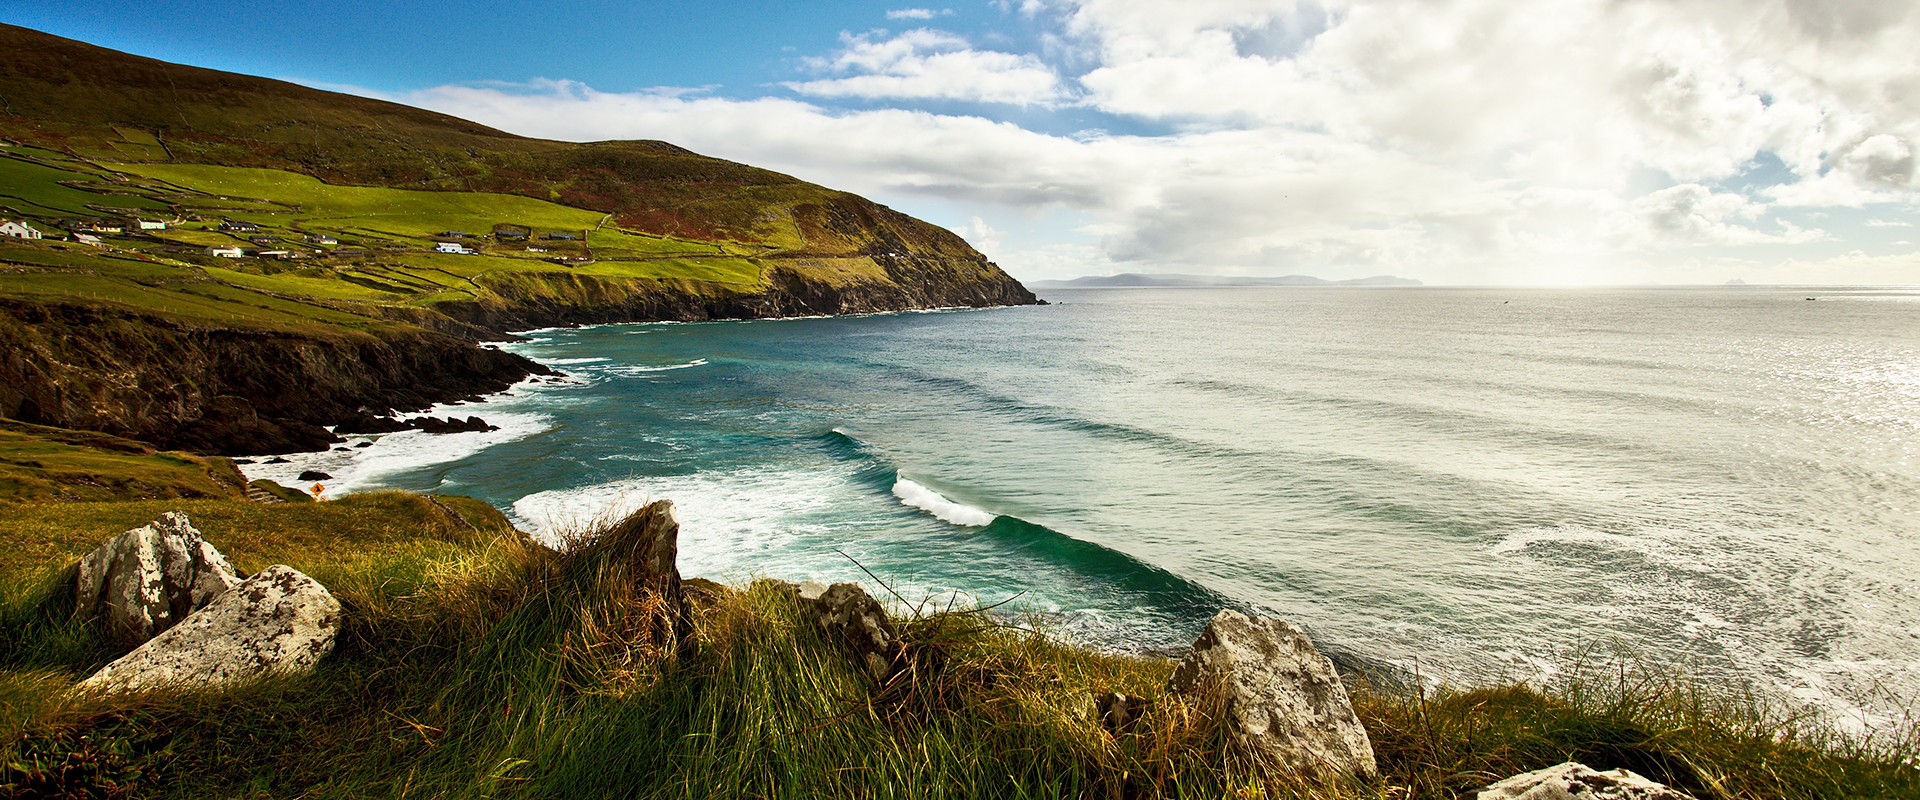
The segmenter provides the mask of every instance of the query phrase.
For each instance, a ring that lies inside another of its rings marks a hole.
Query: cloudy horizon
[[[1017,277],[1030,280],[1132,272],[1359,277],[1389,273],[1437,284],[1920,283],[1920,182],[1913,153],[1920,141],[1920,13],[1907,2],[1584,0],[1515,4],[1483,0],[1283,2],[1271,0],[1004,0],[985,4],[840,8],[828,14],[833,37],[749,45],[762,61],[702,66],[695,41],[671,71],[552,63],[412,84],[401,70],[374,82],[321,61],[261,64],[265,75],[419,105],[524,135],[567,140],[656,139],[852,191],[955,230]]]

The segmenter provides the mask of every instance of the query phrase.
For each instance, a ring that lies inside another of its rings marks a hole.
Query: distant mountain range
[[[1111,276],[1088,276],[1062,281],[1031,281],[1026,284],[1033,288],[1104,288],[1127,287],[1263,287],[1286,286],[1423,286],[1422,281],[1384,275],[1350,280],[1332,281],[1305,275],[1292,275],[1272,277],[1217,276],[1166,274],[1125,273]]]

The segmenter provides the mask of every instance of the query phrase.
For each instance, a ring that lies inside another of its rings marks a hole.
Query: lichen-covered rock
[[[1233,741],[1243,751],[1283,769],[1330,779],[1352,776],[1371,778],[1378,770],[1368,735],[1353,711],[1346,691],[1330,660],[1320,654],[1303,631],[1282,619],[1253,618],[1232,610],[1223,610],[1210,621],[1170,680],[1171,690],[1188,693],[1215,686],[1224,695]]]
[[[319,582],[289,567],[278,565],[268,568],[221,594],[209,605],[77,684],[81,691],[136,691],[168,686],[204,687],[222,685],[274,673],[306,671],[332,650],[341,621],[342,606]]]
[[[803,613],[834,640],[843,643],[852,653],[863,670],[877,683],[884,685],[907,663],[903,658],[904,644],[898,640],[897,633],[883,607],[857,583],[837,583],[830,586],[814,581],[795,582],[770,580],[777,588],[793,595]]]
[[[1476,800],[1695,800],[1692,796],[1623,769],[1600,772],[1576,762],[1566,762],[1555,766],[1514,776],[1481,789]]]
[[[83,558],[79,564],[75,587],[75,614],[103,618],[111,637],[133,643],[144,642],[172,627],[241,581],[231,563],[193,527],[185,513],[169,512],[147,525],[123,532]]]
[[[828,587],[812,600],[819,625],[850,648],[867,673],[877,682],[884,683],[891,677],[902,646],[884,608],[857,583],[837,583]],[[804,583],[800,592],[803,599],[810,593]]]

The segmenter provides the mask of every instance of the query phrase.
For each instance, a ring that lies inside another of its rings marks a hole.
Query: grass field
[[[90,179],[94,176],[57,169],[17,158],[0,157],[0,203],[17,207],[21,212],[57,216],[96,216],[100,213],[88,209],[89,204],[143,209],[158,212],[170,212],[170,206],[158,200],[139,196],[98,194],[60,185],[60,181]]]
[[[1171,661],[1092,652],[1063,644],[1025,625],[972,612],[902,620],[912,677],[878,688],[777,589],[768,584],[700,589],[693,642],[681,649],[655,634],[663,607],[632,578],[626,539],[588,537],[564,554],[527,542],[490,509],[472,500],[376,492],[323,503],[262,506],[225,500],[9,505],[0,520],[0,671],[0,786],[74,793],[112,785],[127,796],[170,798],[1010,798],[1444,798],[1504,776],[1575,759],[1600,769],[1626,767],[1708,799],[1915,797],[1920,788],[1909,739],[1863,745],[1834,738],[1815,722],[1774,716],[1753,701],[1609,665],[1576,670],[1549,688],[1516,685],[1414,692],[1357,681],[1354,707],[1371,734],[1383,774],[1373,782],[1326,787],[1263,769],[1228,750],[1218,700],[1167,692]],[[71,619],[70,563],[107,536],[180,509],[244,571],[284,562],[323,581],[348,609],[339,645],[314,676],[272,679],[226,692],[172,691],[110,698],[65,696],[64,689],[119,653],[92,625]],[[1150,699],[1152,707],[1132,729],[1111,733],[1085,712],[1092,692],[1118,691]]]
[[[0,503],[31,501],[99,501],[139,498],[238,498],[243,480],[229,462],[179,453],[156,453],[138,443],[106,435],[61,430],[0,419]],[[35,535],[9,538],[8,554],[0,557],[0,572],[5,572],[4,559],[18,559],[43,564],[49,554],[34,550],[52,539],[43,531]]]
[[[295,208],[302,228],[334,230],[344,227],[371,227],[425,240],[442,231],[456,230],[486,235],[495,223],[526,225],[539,230],[583,231],[597,227],[606,215],[519,196],[476,192],[449,192],[329,185],[309,176],[278,170],[183,164],[107,164],[112,169],[158,179],[189,190],[211,195],[269,200]],[[282,215],[277,222],[285,226],[291,219]]]

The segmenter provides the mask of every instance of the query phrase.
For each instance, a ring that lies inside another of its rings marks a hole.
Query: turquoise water
[[[338,490],[383,486],[474,494],[547,535],[656,497],[676,500],[683,518],[682,565],[686,575],[883,580],[908,601],[948,602],[950,589],[1041,615],[1056,629],[1099,646],[1151,650],[1183,647],[1213,611],[1226,605],[1296,619],[1342,656],[1452,680],[1539,676],[1582,647],[1622,645],[1650,660],[1785,693],[1852,717],[1884,711],[1886,697],[1920,697],[1920,461],[1920,292],[1803,290],[1158,289],[1052,291],[1048,307],[726,323],[625,325],[535,332],[508,348],[568,372],[574,383],[523,385],[509,397],[462,409],[503,425],[495,434],[397,434],[350,454],[328,454]]]

